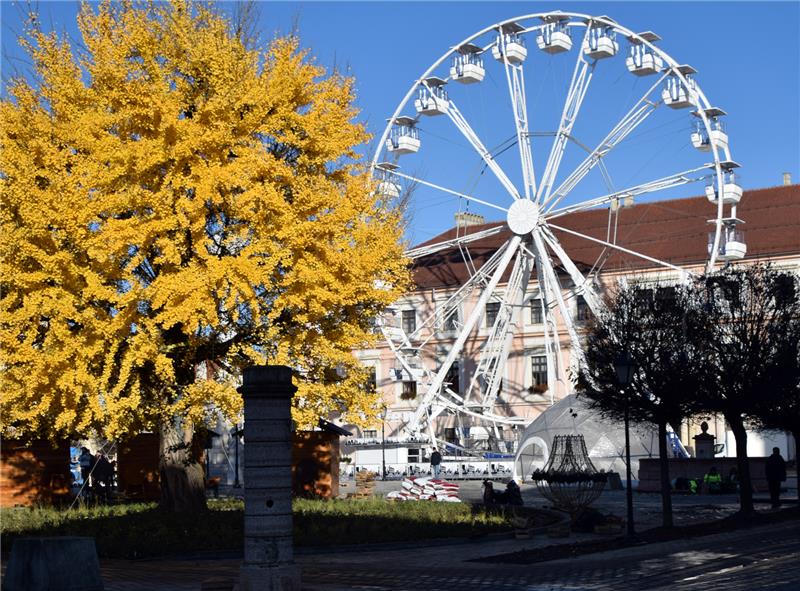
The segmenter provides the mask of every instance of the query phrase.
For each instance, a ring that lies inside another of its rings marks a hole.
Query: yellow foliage
[[[295,367],[299,389],[295,402],[296,419],[303,425],[336,411],[355,421],[374,412],[376,399],[361,387],[365,376],[351,352],[372,340],[371,319],[408,284],[398,213],[376,199],[358,151],[369,136],[356,118],[352,80],[319,68],[293,37],[278,38],[263,51],[246,47],[227,20],[204,5],[186,1],[140,4],[105,2],[94,8],[84,3],[78,19],[84,47],[78,50],[56,36],[32,28],[23,39],[35,64],[36,80],[14,79],[0,108],[0,153],[2,288],[0,299],[0,345],[2,349],[2,428],[19,434],[73,434],[95,429],[113,439],[177,414],[199,422],[213,404],[232,417],[242,408],[233,384],[195,381],[195,366],[209,359],[235,374],[251,363],[283,363]]]

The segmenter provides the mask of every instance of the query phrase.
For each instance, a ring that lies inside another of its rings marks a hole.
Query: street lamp
[[[239,475],[239,449],[241,436],[243,435],[243,428],[239,428],[238,422],[231,431],[231,435],[234,437],[235,447],[235,472],[233,488],[240,488],[241,486]]]
[[[631,381],[635,370],[634,362],[629,353],[626,352],[614,359],[614,366],[621,391],[625,393],[624,427],[625,435],[626,475],[626,497],[627,519],[627,536],[632,538],[635,534],[634,525],[630,449],[629,416],[630,397],[627,388]]]
[[[385,447],[385,422],[387,417],[388,409],[384,403],[380,416],[382,421],[382,430],[381,428],[382,436],[381,442],[382,452],[382,480],[386,481],[386,470]]]

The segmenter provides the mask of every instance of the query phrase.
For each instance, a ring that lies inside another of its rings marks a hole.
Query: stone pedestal
[[[292,514],[291,505],[291,398],[296,390],[291,381],[291,368],[283,366],[258,366],[245,369],[240,391],[244,399],[244,478],[245,522],[244,561],[240,570],[239,591],[300,591],[300,572],[293,559]]]
[[[94,538],[84,537],[43,537],[39,538],[20,538],[14,541],[2,588],[6,591],[102,591],[103,587]]]
[[[695,444],[695,457],[698,459],[713,459],[714,457],[715,436],[708,433],[708,425],[704,420],[701,424],[701,433],[693,437]]]

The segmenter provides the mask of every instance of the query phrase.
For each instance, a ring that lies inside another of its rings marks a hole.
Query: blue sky
[[[742,164],[740,180],[745,189],[779,185],[783,171],[800,180],[800,3],[796,2],[337,2],[263,2],[259,4],[260,30],[265,41],[298,25],[301,41],[323,66],[345,68],[355,76],[361,115],[377,138],[404,94],[427,67],[451,46],[488,25],[520,15],[557,10],[609,16],[634,31],[653,30],[663,38],[658,45],[679,62],[693,65],[698,71],[697,81],[712,103],[726,110],[733,159]],[[687,168],[709,157],[695,153],[689,144],[690,118],[687,110],[673,112],[663,107],[651,123],[608,163],[615,190]],[[423,146],[419,154],[401,158],[401,170],[460,191],[469,191],[507,207],[508,198],[488,174],[481,174],[480,159],[469,151],[445,119],[421,121]],[[624,56],[628,42],[621,40],[620,55],[600,62],[575,130],[584,143],[594,145],[654,79],[638,79],[625,71]],[[487,56],[487,79],[475,88],[450,83],[465,114],[488,146],[514,133],[502,68]],[[531,130],[547,131],[556,126],[566,86],[577,49],[548,62],[529,37],[530,70],[526,71]],[[412,223],[407,237],[414,242],[427,239],[451,225],[453,213],[468,206],[429,189],[416,190],[412,202]],[[2,0],[3,80],[16,68],[25,68],[14,36],[21,28],[19,2]],[[78,2],[37,2],[44,26],[75,36],[74,19]],[[580,186],[576,200],[603,194],[599,177]],[[573,146],[565,156],[559,180],[585,155]],[[703,188],[695,185],[652,196],[659,198],[699,194]],[[546,157],[551,138],[534,140],[534,160]],[[503,155],[503,165],[517,170],[515,146]],[[499,213],[471,205],[469,209],[495,219]]]

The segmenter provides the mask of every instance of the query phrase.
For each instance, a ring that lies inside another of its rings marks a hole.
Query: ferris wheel
[[[488,425],[525,424],[528,420],[498,412],[498,397],[522,311],[528,302],[529,283],[536,282],[541,310],[547,375],[567,382],[561,339],[566,339],[572,364],[582,360],[579,326],[568,300],[580,297],[594,314],[602,307],[598,277],[613,252],[642,260],[652,267],[687,277],[686,269],[642,252],[641,245],[628,245],[615,229],[620,212],[635,202],[663,199],[665,190],[696,183],[708,199],[709,236],[707,270],[719,262],[743,258],[746,251],[736,212],[741,195],[724,122],[725,112],[708,101],[691,66],[678,62],[658,47],[659,36],[650,31],[635,33],[610,18],[569,12],[550,12],[523,16],[488,26],[449,49],[413,83],[388,121],[371,164],[380,197],[391,201],[412,188],[418,227],[428,216],[441,217],[445,211],[501,218],[502,223],[458,227],[457,233],[406,252],[411,259],[423,259],[441,251],[460,251],[468,276],[431,314],[408,331],[385,314],[380,327],[402,373],[417,383],[422,396],[406,426],[409,432],[426,433],[436,442],[435,420],[443,414],[465,416]],[[493,322],[486,326],[470,381],[461,392],[451,389],[448,374],[487,315],[490,306]],[[575,213],[608,210],[608,233],[602,238],[568,226]],[[563,245],[564,237],[581,240],[601,248],[594,265],[573,260]],[[479,264],[470,256],[469,247],[494,236],[508,236],[498,249]],[[446,351],[432,351],[434,336],[443,324],[454,330]],[[457,311],[469,298],[476,303],[462,319]]]

